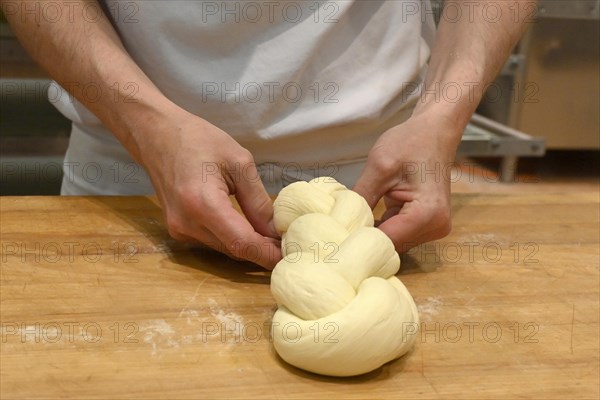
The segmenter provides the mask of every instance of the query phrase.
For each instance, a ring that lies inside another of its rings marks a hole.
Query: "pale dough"
[[[363,198],[331,178],[318,178],[308,182],[297,182],[283,189],[274,203],[274,220],[276,228],[282,235],[282,250],[284,257],[273,270],[270,289],[279,306],[273,318],[272,332],[275,349],[285,361],[297,367],[323,375],[349,376],[367,373],[406,353],[414,344],[419,323],[417,308],[407,289],[395,275],[400,267],[400,260],[390,239],[374,225],[372,212]]]

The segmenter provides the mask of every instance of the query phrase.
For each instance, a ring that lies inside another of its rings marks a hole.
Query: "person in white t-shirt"
[[[372,208],[383,198],[387,208],[379,228],[391,238],[399,251],[447,235],[450,230],[450,183],[440,172],[452,162],[463,131],[482,96],[485,85],[492,80],[524,30],[533,1],[454,1],[445,5],[436,34],[429,0],[255,1],[152,1],[76,0],[47,2],[29,0],[21,3],[1,0],[2,9],[15,33],[32,56],[56,81],[48,94],[59,110],[74,122],[64,168],[63,194],[156,194],[162,205],[168,230],[175,239],[203,243],[233,257],[249,260],[271,269],[282,256],[274,227],[271,195],[292,181],[329,174],[364,196]],[[246,217],[237,214],[228,198],[234,194]],[[250,246],[264,251],[247,251]]]

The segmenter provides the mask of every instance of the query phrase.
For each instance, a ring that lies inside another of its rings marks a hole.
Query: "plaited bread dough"
[[[284,257],[273,270],[270,289],[279,306],[273,318],[272,332],[275,349],[285,361],[297,367],[320,374],[335,376],[352,376],[369,372],[406,353],[414,345],[419,319],[416,306],[407,289],[395,275],[400,267],[400,260],[390,239],[380,230],[375,227],[371,209],[363,198],[331,178],[327,177],[291,184],[282,190],[274,203],[274,225],[282,237],[282,253]]]

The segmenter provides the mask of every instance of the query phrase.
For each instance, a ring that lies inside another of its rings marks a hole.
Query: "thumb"
[[[378,226],[392,241],[396,249],[399,253],[403,253],[425,241],[420,236],[420,226],[418,222],[413,219],[410,215],[400,212],[400,213],[387,219]]]
[[[353,190],[362,196],[367,202],[372,210],[387,191],[382,174],[378,173],[375,168],[371,167],[368,162],[356,183]]]
[[[278,238],[279,236],[275,229],[273,221],[273,203],[262,182],[255,166],[251,168],[255,173],[245,174],[236,185],[236,189],[235,196],[244,214],[250,223],[257,232],[265,236],[273,238]]]

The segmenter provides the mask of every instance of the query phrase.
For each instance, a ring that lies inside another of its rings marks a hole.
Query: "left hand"
[[[363,196],[373,209],[383,196],[386,208],[379,228],[391,238],[398,252],[404,252],[422,243],[442,238],[451,232],[450,171],[461,134],[453,124],[443,118],[422,113],[414,116],[402,124],[392,128],[382,134],[369,153],[365,168],[353,189]]]

